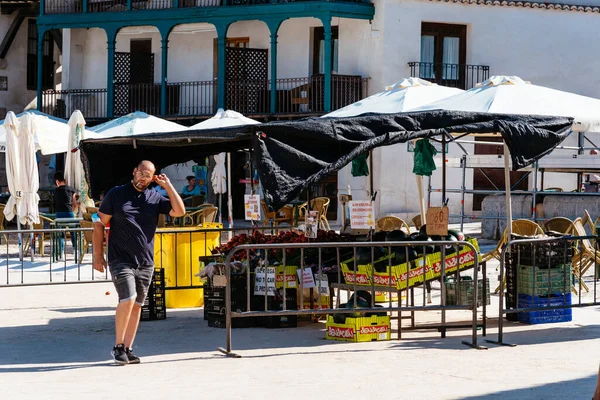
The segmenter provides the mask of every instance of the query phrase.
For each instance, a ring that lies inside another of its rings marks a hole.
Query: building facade
[[[38,109],[65,118],[75,109],[81,109],[88,120],[100,121],[139,110],[167,118],[192,121],[210,116],[220,107],[233,109],[254,118],[269,119],[321,115],[379,91],[401,78],[416,76],[441,84],[467,89],[493,75],[516,75],[535,84],[600,98],[600,76],[594,73],[600,63],[600,31],[595,26],[600,17],[600,0],[570,0],[573,4],[549,2],[462,0],[285,1],[241,0],[42,0],[38,20],[38,62],[42,62],[43,39],[56,29],[62,30],[62,86],[47,90],[41,84],[37,86]],[[351,189],[354,199],[367,198],[370,186],[378,192],[376,204],[379,215],[397,214],[406,218],[419,212],[415,178],[412,172],[412,156],[404,144],[374,150],[372,178],[353,178],[347,167],[319,190],[332,198]],[[467,188],[490,184],[476,171],[468,170],[465,179]],[[448,187],[461,187],[462,171],[448,170]],[[481,199],[468,195],[464,205],[467,212],[479,210]],[[574,179],[561,175],[553,178],[567,190],[575,189]],[[498,149],[466,144],[464,149],[471,153],[494,152]],[[460,198],[449,195],[452,214],[461,209]],[[441,173],[432,176],[432,186],[441,188]],[[450,145],[450,156],[461,156],[462,150]],[[440,196],[432,195],[432,205],[442,202]],[[496,186],[503,187],[503,177],[497,177]],[[44,68],[38,68],[38,78],[43,80]],[[523,180],[525,187],[532,184],[530,178]]]

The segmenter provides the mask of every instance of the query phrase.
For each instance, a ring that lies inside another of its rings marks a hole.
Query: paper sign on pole
[[[256,221],[261,220],[261,216],[260,209],[261,208],[260,201],[260,195],[244,195],[245,207],[245,220],[251,220]]]
[[[268,296],[275,296],[276,267],[257,267],[255,271],[255,278],[254,295],[265,295],[265,288],[266,288]]]
[[[315,274],[316,286],[318,289],[319,294],[323,296],[328,296],[330,295],[329,288],[328,279],[326,274]]]
[[[353,201],[349,202],[350,212],[350,220],[352,229],[371,229],[375,228],[374,209],[373,202],[367,200],[363,201]]]
[[[317,238],[318,231],[319,215],[319,211],[307,211],[305,219],[305,236],[308,238]]]
[[[426,231],[427,235],[433,235],[444,236],[448,235],[448,215],[449,217],[448,207],[430,207],[427,212],[426,217],[427,224],[426,225]]]
[[[302,283],[303,290],[304,289],[309,289],[315,287],[315,283],[311,268],[305,268],[302,270],[298,269],[297,272],[299,279]]]

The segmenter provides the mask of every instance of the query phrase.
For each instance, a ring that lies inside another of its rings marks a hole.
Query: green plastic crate
[[[473,295],[474,281],[471,279],[461,279],[458,283],[454,280],[448,280],[446,283],[446,305],[458,305],[460,306],[471,305],[473,300]],[[482,305],[483,294],[485,291],[486,305],[490,305],[490,289],[489,278],[486,282],[486,288],[484,292],[483,288],[483,279],[478,280],[478,297],[477,308]]]
[[[572,268],[570,263],[568,264],[559,265],[554,268],[548,269],[542,269],[538,267],[524,266],[519,266],[517,279],[518,285],[518,293],[533,296],[546,296],[550,294],[557,294],[570,293],[572,282]]]

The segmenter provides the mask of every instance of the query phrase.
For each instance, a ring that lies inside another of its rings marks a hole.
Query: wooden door
[[[488,168],[484,169],[475,169],[473,175],[473,190],[494,190],[505,191],[505,185],[504,169],[494,168]],[[483,138],[476,138],[475,141],[497,142],[501,142],[497,145],[475,144],[475,155],[482,155],[490,154],[497,155],[503,155],[503,146],[501,138],[494,138],[487,137]],[[481,206],[483,199],[488,195],[476,194],[473,197],[473,211],[481,211]],[[512,171],[510,173],[511,187],[527,174],[526,172]],[[528,190],[528,180],[524,179],[512,190]]]

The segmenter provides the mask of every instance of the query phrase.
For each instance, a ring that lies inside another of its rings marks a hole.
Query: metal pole
[[[446,197],[446,172],[447,174],[446,167],[446,134],[442,135],[442,199],[441,204],[443,205],[445,201]]]
[[[462,232],[464,228],[464,223],[465,205],[465,201],[466,179],[466,163],[467,165],[466,155],[463,155],[461,165],[462,163],[462,175],[461,198],[461,216],[460,231]]]
[[[505,183],[506,215],[508,240],[510,240],[512,235],[512,217],[511,194],[510,171],[510,162],[509,158],[510,156],[508,147],[505,142],[504,147],[504,167]]]
[[[534,222],[536,221],[537,213],[537,194],[538,188],[537,190],[538,178],[538,162],[536,161],[534,165],[534,177],[533,192],[532,196],[533,202],[533,210],[532,217]]]

